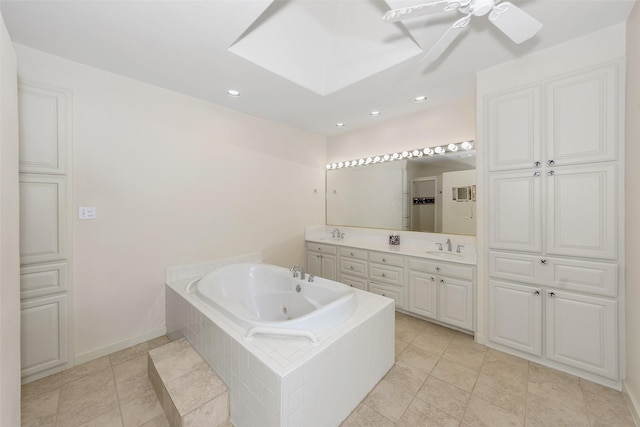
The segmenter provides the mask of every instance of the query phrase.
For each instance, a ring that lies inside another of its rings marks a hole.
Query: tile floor
[[[475,344],[470,336],[427,322],[397,312],[396,321],[396,364],[346,420],[341,427],[384,426],[492,426],[600,426],[631,427],[635,425],[621,393],[569,375]],[[167,337],[161,337],[23,386],[22,395],[22,426],[92,427],[131,426],[169,426],[147,376],[147,351],[167,342]]]

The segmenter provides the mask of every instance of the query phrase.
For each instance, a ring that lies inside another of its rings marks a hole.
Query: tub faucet
[[[447,251],[451,252],[452,250],[452,245],[451,240],[449,237],[446,242],[447,246]]]
[[[298,277],[298,272],[300,272],[300,277],[303,281],[304,280],[306,276],[305,275],[304,268],[299,265],[294,265],[290,270],[292,273],[293,271],[293,277]]]

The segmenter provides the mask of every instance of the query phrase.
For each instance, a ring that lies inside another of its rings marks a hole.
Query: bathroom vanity
[[[473,250],[475,241],[473,236],[450,236],[408,232],[404,234],[400,245],[388,245],[386,233],[379,230],[347,229],[343,238],[332,238],[330,229],[322,227],[307,230],[306,236],[309,273],[341,282],[354,287],[393,299],[398,310],[432,320],[459,329],[471,332],[475,330],[475,309],[476,257]],[[439,247],[448,238],[454,242],[449,251],[446,244],[441,251]]]

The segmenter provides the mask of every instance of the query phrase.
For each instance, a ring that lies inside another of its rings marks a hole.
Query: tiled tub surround
[[[317,333],[321,346],[310,346],[308,338],[257,336],[249,341],[243,339],[247,331],[207,305],[194,294],[185,292],[186,286],[195,278],[213,269],[202,264],[197,267],[188,266],[183,269],[169,269],[166,292],[167,330],[171,338],[186,337],[230,389],[231,420],[236,427],[251,426],[292,426],[339,425],[394,364],[394,306],[391,300],[377,295],[356,290],[358,305],[355,313],[339,326]],[[190,275],[184,272],[198,270],[198,274]],[[224,264],[215,262],[214,268]]]

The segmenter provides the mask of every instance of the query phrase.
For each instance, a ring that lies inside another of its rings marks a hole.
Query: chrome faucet
[[[299,265],[294,265],[290,270],[292,273],[293,271],[293,277],[298,277],[298,272],[300,272],[300,277],[303,281],[304,280],[306,276],[305,275],[304,268]]]
[[[339,229],[337,228],[333,230],[332,235],[333,238],[336,238],[340,239],[341,238],[341,234]]]
[[[447,247],[447,251],[451,252],[452,250],[452,245],[451,240],[449,237],[446,242]]]

